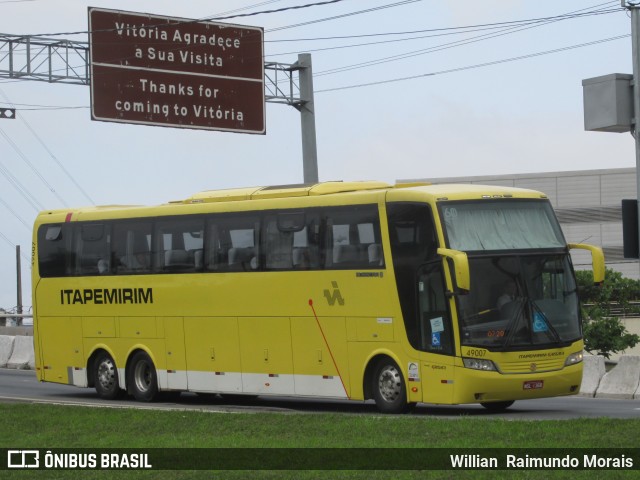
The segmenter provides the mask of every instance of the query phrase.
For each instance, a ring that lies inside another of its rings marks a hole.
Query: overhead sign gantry
[[[263,28],[227,24],[96,8],[89,8],[91,88],[91,113],[94,120],[114,122],[265,134],[265,88],[263,56]]]
[[[174,125],[168,121],[171,110],[176,111],[175,103],[169,103],[172,90],[180,93],[180,82],[169,89],[169,82],[161,82],[157,79],[151,92],[151,72],[145,83],[137,79],[139,89],[143,83],[156,98],[143,99],[159,106],[151,109],[152,113],[130,121],[126,118],[131,112],[111,112],[99,120],[151,125],[174,126],[185,128],[205,128],[213,130],[234,131],[253,133],[265,133],[265,102],[286,104],[300,111],[303,158],[303,179],[305,183],[318,183],[318,172],[311,54],[299,54],[296,62],[289,64],[274,62],[264,62],[262,41],[263,29],[254,27],[238,27],[248,30],[247,35],[260,31],[260,53],[255,55],[250,50],[248,58],[242,58],[242,64],[260,57],[264,91],[260,93],[263,99],[257,107],[263,109],[261,113],[248,117],[249,110],[234,106],[223,94],[231,97],[242,94],[240,87],[224,92],[220,86],[216,97],[222,101],[202,104],[188,103],[180,104],[178,112],[183,118],[172,117],[178,122]],[[91,79],[99,77],[92,67],[87,42],[73,40],[26,35],[0,34],[0,78],[82,85],[91,85]],[[104,82],[109,71],[116,82],[116,87],[111,86],[111,103],[113,109],[116,101],[128,101],[120,94],[129,93],[135,89],[136,77],[124,78],[127,68],[143,70],[144,55],[150,56],[149,48],[159,49],[158,41],[148,38],[142,38],[142,30],[137,30],[141,37],[133,37],[135,41],[134,47],[123,53],[117,53],[107,48],[101,63],[112,70],[105,69]],[[164,21],[167,29],[172,22],[176,28],[178,24],[204,24],[207,31],[220,24],[151,15],[122,12],[116,12],[119,24],[128,15],[134,15],[130,22],[141,22],[139,17]],[[214,74],[198,71],[188,72],[177,70],[166,70],[171,74],[198,79],[213,78]],[[191,61],[191,55],[177,57],[180,44],[166,48],[165,63],[169,63],[169,50],[173,55],[173,61]],[[238,129],[216,128],[222,121],[233,122]],[[194,54],[193,61],[200,68],[199,61],[205,63],[204,57],[197,57],[198,52],[186,49]],[[189,108],[191,108],[198,121],[190,125]],[[147,61],[154,62],[160,59],[159,51],[154,50],[152,56],[158,56]],[[105,33],[118,30],[115,26],[106,24]],[[117,104],[120,108],[134,110],[134,105]],[[195,97],[195,89],[193,95],[178,95],[178,100],[184,101],[186,97]],[[135,109],[144,109],[148,105],[137,103]],[[137,52],[140,57],[135,65],[131,64]],[[256,119],[262,118],[262,126],[255,127]],[[248,37],[242,36],[237,39],[244,43]],[[147,73],[152,71],[153,63],[149,63]],[[92,105],[92,118],[98,118]],[[222,58],[224,63],[225,56],[213,54],[215,58]],[[97,9],[111,14],[115,10]],[[224,28],[233,28],[238,26],[223,24]],[[213,64],[210,57],[207,52],[207,62]],[[133,32],[126,27],[122,27],[122,31]],[[123,78],[117,79],[117,72],[122,74]],[[204,97],[208,94],[203,84]],[[139,53],[134,49],[139,47],[143,49]],[[105,101],[109,104],[109,96],[105,96]],[[202,35],[198,29],[193,34]],[[253,124],[255,129],[245,129]],[[238,61],[235,55],[230,61]],[[185,42],[182,32],[179,37]],[[14,114],[15,108],[8,109]],[[236,80],[232,75],[228,80]],[[213,89],[208,87],[213,97]],[[156,23],[144,23],[148,26]],[[115,21],[112,15],[111,22]]]

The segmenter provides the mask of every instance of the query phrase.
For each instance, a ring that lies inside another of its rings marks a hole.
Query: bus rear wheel
[[[500,412],[505,410],[511,406],[514,402],[514,400],[510,400],[512,401],[491,402],[481,403],[482,406],[490,411],[495,412]]]
[[[99,397],[108,400],[112,400],[116,398],[120,395],[121,391],[119,387],[118,373],[114,359],[105,351],[99,353],[94,362],[93,375],[94,386]]]
[[[129,391],[134,397],[138,401],[150,402],[154,400],[158,393],[157,373],[153,362],[147,353],[139,350],[133,357],[127,372],[127,386]]]
[[[407,395],[405,383],[402,373],[396,363],[390,359],[384,359],[379,362],[374,371],[372,379],[372,389],[373,395],[376,405],[380,412],[385,413],[405,413],[412,407],[407,402]]]

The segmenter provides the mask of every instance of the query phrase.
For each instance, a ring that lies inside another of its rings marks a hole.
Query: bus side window
[[[108,224],[79,223],[75,225],[75,275],[94,275],[110,273],[109,251],[110,249],[110,229]]]
[[[317,269],[319,265],[320,231],[320,225],[318,213],[308,209],[307,211],[282,211],[266,216],[264,224],[265,268],[269,270],[300,270]]]
[[[293,268],[302,270],[311,269],[319,269],[321,265],[320,257],[321,241],[321,235],[320,220],[318,214],[311,214],[307,213],[306,224],[303,229],[293,234],[293,241],[292,260]]]
[[[229,271],[254,271],[260,268],[259,255],[260,218],[254,215],[237,215],[231,216],[222,215],[213,217],[208,226],[208,259],[206,260],[207,270],[224,272]]]
[[[155,227],[156,257],[155,261],[156,271],[170,273],[184,273],[200,271],[203,265],[202,257],[204,234],[204,219],[200,217],[188,218],[176,218],[157,222]]]
[[[124,221],[114,224],[111,266],[115,269],[115,273],[122,274],[151,273],[151,242],[152,226],[151,222],[138,222]]]
[[[38,264],[40,276],[44,278],[49,277],[62,277],[69,274],[69,265],[68,261],[70,257],[71,243],[71,231],[70,224],[49,224],[40,226],[38,233]]]
[[[326,268],[342,269],[357,269],[380,268],[384,267],[384,259],[382,254],[379,217],[377,207],[373,205],[352,206],[347,210],[339,208],[327,209],[325,265]]]
[[[293,268],[293,250],[294,228],[281,230],[278,220],[278,214],[267,216],[265,220],[265,268],[268,270],[289,270]]]

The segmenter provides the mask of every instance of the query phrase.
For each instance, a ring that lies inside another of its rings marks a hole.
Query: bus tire
[[[118,373],[115,362],[109,353],[102,351],[97,356],[93,364],[93,376],[94,386],[99,397],[106,400],[112,400],[118,398],[121,392],[119,385]]]
[[[505,410],[511,406],[516,401],[512,400],[511,401],[491,402],[481,403],[482,406],[492,412],[500,412]]]
[[[134,397],[137,401],[149,402],[153,401],[158,395],[158,386],[157,373],[153,362],[147,353],[143,351],[138,351],[132,358],[127,373],[127,386],[128,390]]]
[[[405,382],[402,373],[396,363],[391,358],[385,358],[379,362],[374,370],[372,381],[372,387],[373,397],[379,411],[383,413],[404,413],[408,411],[410,406],[407,402],[407,395]]]

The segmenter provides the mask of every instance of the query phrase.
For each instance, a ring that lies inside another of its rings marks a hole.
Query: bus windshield
[[[478,346],[495,350],[506,350],[510,348],[546,348],[568,344],[579,339],[581,335],[579,307],[576,284],[573,276],[568,254],[552,255],[525,254],[509,256],[486,256],[469,259],[472,278],[471,293],[459,297],[461,341],[463,345]]]
[[[565,248],[565,243],[561,230],[548,200],[497,199],[496,200],[445,202],[441,202],[441,212],[444,222],[449,248],[464,251],[506,250],[540,248]]]

